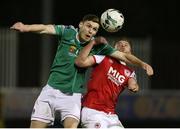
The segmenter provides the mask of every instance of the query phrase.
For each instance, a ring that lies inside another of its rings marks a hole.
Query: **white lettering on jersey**
[[[113,69],[113,67],[110,67],[107,74],[108,78],[109,79],[113,82],[118,86],[122,84],[125,80],[125,76],[121,75],[116,69]]]

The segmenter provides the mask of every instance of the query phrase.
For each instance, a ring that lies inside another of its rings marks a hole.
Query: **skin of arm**
[[[144,69],[145,71],[146,69],[146,73],[150,76],[154,74],[153,69],[150,65],[144,62],[133,55],[131,54],[124,53],[119,51],[115,51],[115,52],[110,55],[110,56],[119,60],[122,60],[126,62],[127,63],[133,64],[138,66]]]
[[[22,22],[18,22],[16,23],[9,28],[15,30],[16,30],[20,32],[33,32],[41,34],[55,34],[55,30],[53,25],[49,25],[39,24],[31,24],[33,25],[23,24]]]
[[[89,42],[90,43],[86,45],[80,52],[78,56],[75,61],[75,64],[79,67],[88,67],[93,65],[96,64],[96,63],[92,55],[89,55],[90,52],[94,45],[96,45],[102,43],[107,43],[106,39],[102,37],[100,37],[96,38],[96,39]]]
[[[89,55],[90,52],[95,43],[96,42],[92,41],[82,49],[79,54],[75,60],[75,64],[79,67],[87,67],[91,66],[95,64],[95,60],[94,60],[93,56]]]
[[[99,43],[105,43],[102,41],[107,41],[101,37],[99,39],[95,40],[93,40],[81,50],[78,56],[75,61],[75,64],[79,67],[87,67],[91,66],[95,64],[95,62],[93,58],[93,56],[89,56],[90,51],[94,45],[98,44]],[[153,76],[153,71],[152,67],[148,64],[142,61],[133,55],[131,54],[124,53],[119,51],[114,51],[116,52],[113,52],[110,56],[116,59],[125,61],[127,63],[133,64],[143,68],[145,70],[146,70],[147,75],[151,76],[152,74]]]

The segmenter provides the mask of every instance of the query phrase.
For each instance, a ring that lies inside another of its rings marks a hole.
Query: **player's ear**
[[[79,24],[79,28],[80,28],[84,25],[83,24],[81,21]]]

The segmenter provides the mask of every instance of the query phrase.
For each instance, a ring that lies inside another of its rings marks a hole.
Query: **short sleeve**
[[[63,32],[64,32],[65,26],[63,25],[54,25],[55,31],[56,31],[56,35],[58,35],[62,36]]]
[[[102,55],[93,55],[93,57],[96,63],[98,64],[102,62],[102,60],[106,57]]]

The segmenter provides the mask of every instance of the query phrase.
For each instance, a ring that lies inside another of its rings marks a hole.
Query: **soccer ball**
[[[104,11],[101,16],[100,21],[102,28],[106,30],[108,32],[116,32],[121,29],[124,23],[124,18],[123,14],[118,10],[116,9],[109,9],[105,11]]]

